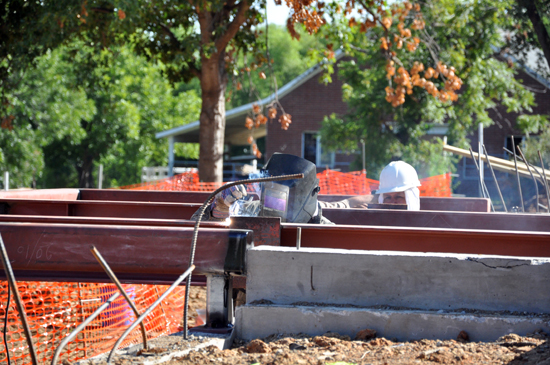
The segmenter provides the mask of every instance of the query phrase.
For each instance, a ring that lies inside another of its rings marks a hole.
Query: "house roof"
[[[249,103],[230,110],[226,112],[225,142],[229,144],[238,145],[243,145],[248,144],[247,139],[251,132],[244,127],[244,118],[252,109],[253,104],[258,104],[262,106],[268,105],[275,100],[276,94],[272,93],[271,95],[257,102]],[[199,133],[200,121],[196,121],[191,123],[160,132],[155,134],[156,138],[165,138],[174,137],[174,142],[193,143],[199,143]],[[284,97],[322,71],[321,64],[317,64],[286,84],[278,90],[277,95],[279,99]],[[266,125],[264,124],[254,130],[255,139],[266,135]],[[335,55],[337,61],[345,54],[338,50]]]

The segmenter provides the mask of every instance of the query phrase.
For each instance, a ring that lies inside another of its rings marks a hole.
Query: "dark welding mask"
[[[262,171],[264,176],[274,176],[303,173],[305,178],[290,180],[264,183],[261,194],[261,209],[260,216],[281,217],[283,222],[300,223],[314,222],[314,217],[318,216],[317,197],[320,190],[319,185],[319,181],[316,176],[316,166],[312,162],[296,156],[288,154],[275,153],[269,160]]]

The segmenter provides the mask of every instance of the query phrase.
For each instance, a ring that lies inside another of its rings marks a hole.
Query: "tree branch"
[[[238,11],[235,17],[232,22],[228,26],[226,31],[220,38],[216,40],[215,45],[218,51],[221,52],[229,43],[235,36],[243,23],[246,19],[246,13],[250,7],[248,0],[242,0],[238,5]]]
[[[541,18],[539,11],[538,12],[536,1],[532,0],[523,1],[519,0],[520,4],[522,3],[525,7],[527,11],[527,14],[533,26],[536,35],[544,54],[547,61],[548,66],[550,67],[550,36]]]
[[[160,26],[163,31],[169,36],[171,41],[177,45],[179,49],[179,41],[171,30],[167,25],[160,23],[159,24]]]

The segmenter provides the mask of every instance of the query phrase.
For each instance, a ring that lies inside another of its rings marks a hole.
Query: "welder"
[[[290,154],[274,153],[262,171],[262,177],[296,174],[304,174],[303,179],[297,179],[265,182],[252,185],[254,192],[249,193],[244,185],[235,185],[224,190],[216,195],[213,202],[205,211],[202,220],[224,220],[230,216],[261,216],[280,217],[282,222],[300,223],[333,224],[322,216],[322,210],[317,199],[320,190],[319,181],[316,176],[316,165],[307,160]],[[196,219],[197,211],[191,219]]]

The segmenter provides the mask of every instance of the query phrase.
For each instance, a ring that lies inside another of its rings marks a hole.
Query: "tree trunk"
[[[223,181],[223,164],[225,121],[225,95],[227,83],[227,76],[225,68],[224,56],[224,52],[212,54],[210,58],[202,57],[201,81],[202,99],[202,105],[200,117],[200,129],[199,140],[200,146],[199,169],[200,180],[204,182],[219,182]]]
[[[538,40],[540,45],[542,49],[548,65],[550,68],[550,36],[544,24],[541,16],[537,7],[536,0],[524,0],[523,3],[527,10],[527,14],[532,24]]]
[[[77,166],[77,171],[79,179],[79,188],[93,188],[93,176],[92,172],[93,166],[93,159],[89,156],[85,156],[81,166]]]

